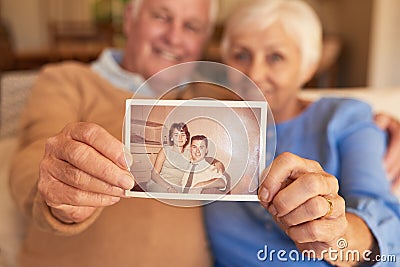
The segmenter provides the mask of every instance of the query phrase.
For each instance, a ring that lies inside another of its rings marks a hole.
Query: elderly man
[[[36,83],[23,118],[21,146],[14,159],[11,174],[11,187],[16,203],[28,218],[27,236],[19,258],[20,266],[166,266],[207,266],[211,263],[199,208],[183,209],[162,204],[156,200],[132,199],[122,199],[125,190],[134,186],[133,178],[127,168],[123,153],[123,145],[118,141],[121,135],[125,99],[130,98],[142,82],[157,72],[172,65],[199,59],[205,44],[211,34],[217,11],[216,0],[148,0],[131,2],[126,8],[123,29],[127,38],[125,53],[107,49],[92,66],[75,63],[64,63],[44,68]],[[153,92],[147,91],[142,93],[148,96]]]

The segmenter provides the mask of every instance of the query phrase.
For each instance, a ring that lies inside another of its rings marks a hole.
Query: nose
[[[259,56],[256,56],[248,66],[246,73],[256,84],[260,84],[261,82],[267,78],[268,72],[269,72],[268,67],[263,60],[263,58]]]
[[[167,31],[165,34],[165,40],[166,40],[168,44],[175,46],[180,44],[182,41],[184,37],[183,28],[182,23],[181,23],[178,21],[172,21],[169,26]]]

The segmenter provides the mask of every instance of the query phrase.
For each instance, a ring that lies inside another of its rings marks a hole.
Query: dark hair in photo
[[[184,145],[183,146],[183,150],[188,145],[190,138],[190,134],[188,128],[186,124],[182,122],[178,123],[173,123],[170,128],[169,133],[169,145],[173,146],[173,133],[174,129],[176,129],[180,132],[184,132],[186,135],[187,139]]]
[[[191,143],[195,140],[199,140],[204,141],[207,148],[208,148],[208,140],[206,136],[202,135],[196,135],[191,138]]]

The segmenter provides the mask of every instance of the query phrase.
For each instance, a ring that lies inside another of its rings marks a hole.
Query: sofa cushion
[[[10,160],[10,156],[15,150],[17,145],[17,141],[15,137],[11,138],[6,138],[0,139],[0,212],[0,262],[0,266],[7,266],[11,267],[15,266],[15,257],[19,247],[22,238],[24,234],[23,230],[23,219],[17,211],[8,189],[8,176]]]
[[[357,98],[362,100],[368,103],[373,107],[375,112],[384,112],[396,117],[400,119],[400,107],[399,103],[400,97],[400,87],[398,88],[370,89],[362,88],[353,88],[333,89],[329,90],[325,89],[319,90],[302,90],[301,95],[307,98],[314,99],[323,96],[329,96],[352,97]]]
[[[0,93],[0,138],[14,135],[18,127],[19,117],[24,106],[31,87],[37,75],[37,71],[14,71],[10,72],[5,72],[1,74]]]

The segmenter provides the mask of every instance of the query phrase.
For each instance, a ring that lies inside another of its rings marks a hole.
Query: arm
[[[84,107],[81,95],[70,74],[66,74],[66,70],[59,67],[46,69],[39,77],[31,93],[22,121],[20,145],[12,163],[10,177],[11,191],[18,207],[43,230],[67,235],[81,232],[92,224],[100,213],[102,207],[115,203],[123,194],[123,189],[133,184],[133,180],[125,165],[122,149],[122,144],[98,125],[86,123],[71,123],[85,118],[81,111]],[[121,180],[126,181],[123,186]],[[107,148],[104,144],[110,144]]]
[[[224,164],[220,161],[212,157],[205,157],[206,162],[207,162],[211,165],[213,165],[218,173],[223,173],[225,172],[225,168]]]
[[[223,189],[226,185],[226,181],[225,181],[221,178],[212,178],[212,179],[205,181],[197,183],[194,187],[200,187],[205,189],[206,188],[214,188]]]
[[[165,156],[164,148],[162,148],[157,155],[154,165],[154,168],[152,169],[151,178],[154,182],[162,186],[167,189],[168,192],[173,193],[177,193],[177,190],[170,184],[164,179],[160,176],[160,173],[164,163],[166,159],[166,154]]]

